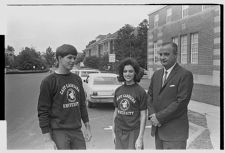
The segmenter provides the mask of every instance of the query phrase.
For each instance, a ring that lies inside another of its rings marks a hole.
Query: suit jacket
[[[170,141],[182,141],[187,140],[188,136],[189,128],[188,117],[187,113],[188,109],[188,105],[192,93],[193,83],[193,76],[191,72],[183,68],[177,63],[172,70],[170,74],[165,82],[162,88],[163,68],[155,72],[152,77],[148,92],[149,96],[148,105],[148,109],[149,115],[155,113],[157,118],[161,125],[160,127],[152,126],[151,134],[154,135],[157,127],[158,135],[161,140]]]

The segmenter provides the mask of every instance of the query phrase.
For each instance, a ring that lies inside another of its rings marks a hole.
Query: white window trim
[[[154,59],[154,64],[156,64],[156,60],[155,59],[157,55],[158,48],[158,44],[159,43],[155,42],[153,44],[153,55],[154,53],[153,58],[154,58],[153,61]]]
[[[181,64],[187,64],[187,60],[188,58],[187,57],[188,57],[187,54],[187,35],[183,35],[182,37],[181,35],[181,41],[180,39],[181,42]],[[186,38],[186,41],[185,45],[183,43],[182,40],[183,42],[183,38]],[[187,56],[186,57],[185,57],[185,61],[184,62],[183,55]],[[184,53],[184,49],[183,51],[182,48],[185,46],[185,51]]]
[[[157,13],[154,17],[154,28],[157,27],[158,27],[159,15]]]
[[[204,11],[204,5],[202,5],[201,10],[202,11]]]
[[[191,64],[198,64],[198,37],[199,39],[198,34],[199,33],[195,33],[191,34]],[[193,51],[192,49],[193,49],[192,45],[194,45],[197,44],[197,51]],[[196,63],[194,60],[193,62],[193,59],[194,55],[197,55]],[[195,37],[194,39],[195,35],[197,35],[197,42],[195,42]]]
[[[172,14],[172,8],[168,8],[170,9],[167,9],[167,16],[173,15]]]
[[[206,5],[202,5],[202,11],[206,10],[207,9]],[[206,8],[205,9],[205,7],[206,7]]]
[[[172,8],[168,8],[170,9],[167,9],[166,22],[167,23],[171,22],[172,18],[171,20],[172,16]],[[170,20],[167,19],[171,18],[170,19]]]
[[[187,14],[188,13],[189,5],[182,5],[182,18],[184,18],[188,16],[188,14],[185,16],[184,15],[184,11],[187,10]]]
[[[178,47],[178,41],[179,43],[178,38],[179,37],[173,37],[172,39],[172,43],[173,41],[176,45],[177,44]]]

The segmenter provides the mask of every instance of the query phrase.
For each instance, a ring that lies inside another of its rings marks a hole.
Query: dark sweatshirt
[[[115,92],[114,99],[114,106],[118,108],[117,116],[116,117],[114,123],[115,121],[115,127],[120,129],[129,131],[132,130],[140,128],[140,112],[147,109],[147,95],[145,91],[139,84],[136,83],[132,85],[127,85],[125,84],[117,88]]]
[[[81,78],[75,74],[71,73],[67,74],[59,74],[53,73],[48,76],[42,80],[40,87],[40,93],[38,101],[38,108],[37,106],[38,111],[39,125],[41,129],[43,134],[50,132],[50,129],[58,129],[71,130],[80,129],[82,125],[81,120],[85,123],[89,121],[87,110],[85,102],[85,96]]]

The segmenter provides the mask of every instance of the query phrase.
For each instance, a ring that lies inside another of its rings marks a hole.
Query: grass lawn
[[[193,100],[205,103],[217,106],[220,106],[220,87],[207,85],[198,84],[194,84],[194,85],[191,98]],[[139,84],[145,89],[148,90],[149,84],[150,86],[150,80],[148,79],[142,79]]]
[[[197,101],[202,102],[213,105],[218,106],[220,106],[220,87],[207,85],[198,84],[194,84],[193,91],[192,90],[192,95],[191,99]]]

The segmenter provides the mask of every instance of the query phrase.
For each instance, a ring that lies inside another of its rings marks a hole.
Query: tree
[[[130,57],[135,58],[140,65],[142,67],[146,69],[147,67],[147,36],[148,26],[148,22],[145,18],[138,26],[139,27],[135,28],[129,25],[126,25],[119,30],[117,39],[115,41],[115,49],[116,59],[120,61],[122,59],[126,57]]]
[[[131,55],[131,46],[133,42],[134,38],[132,37],[134,36],[130,34],[134,31],[135,28],[128,24],[127,24],[119,30],[118,33],[117,39],[115,41],[115,49],[116,59],[119,60],[120,60],[126,57],[130,57]]]
[[[142,67],[146,69],[147,69],[147,37],[148,27],[149,25],[147,20],[145,18],[139,25],[137,28],[138,33],[137,34],[136,41],[135,39],[137,49],[135,49],[135,50],[136,56],[135,54],[136,59],[140,65]]]
[[[84,60],[84,65],[91,68],[98,69],[99,67],[99,58],[96,56],[88,56],[90,57],[86,57]]]
[[[5,53],[5,66],[11,68],[15,67],[14,66],[14,56],[13,52],[15,51],[13,47],[8,45],[6,49],[8,51],[12,52],[12,55],[10,52],[10,55],[6,55]]]
[[[46,65],[44,61],[41,57],[41,56],[40,52],[35,52],[37,51],[33,48],[24,47],[26,48],[22,50],[16,58],[16,62],[18,70],[19,69],[26,70],[30,70],[34,68],[33,66],[35,66],[35,69],[41,69],[46,68]]]
[[[108,54],[104,54],[103,56],[99,58],[99,67],[97,67],[101,70],[106,70],[109,64],[109,55]]]
[[[83,62],[83,61],[85,57],[85,53],[84,52],[82,53],[78,53],[77,58],[76,56],[75,64],[79,64],[79,63]]]
[[[48,66],[51,67],[53,66],[56,61],[55,54],[52,50],[51,46],[50,48],[49,46],[46,50],[46,53],[44,55],[45,58]]]
[[[10,58],[9,60],[8,55],[7,57],[5,53],[5,67],[9,67],[10,65]]]
[[[14,52],[15,50],[13,47],[8,45],[7,48],[7,50]]]

